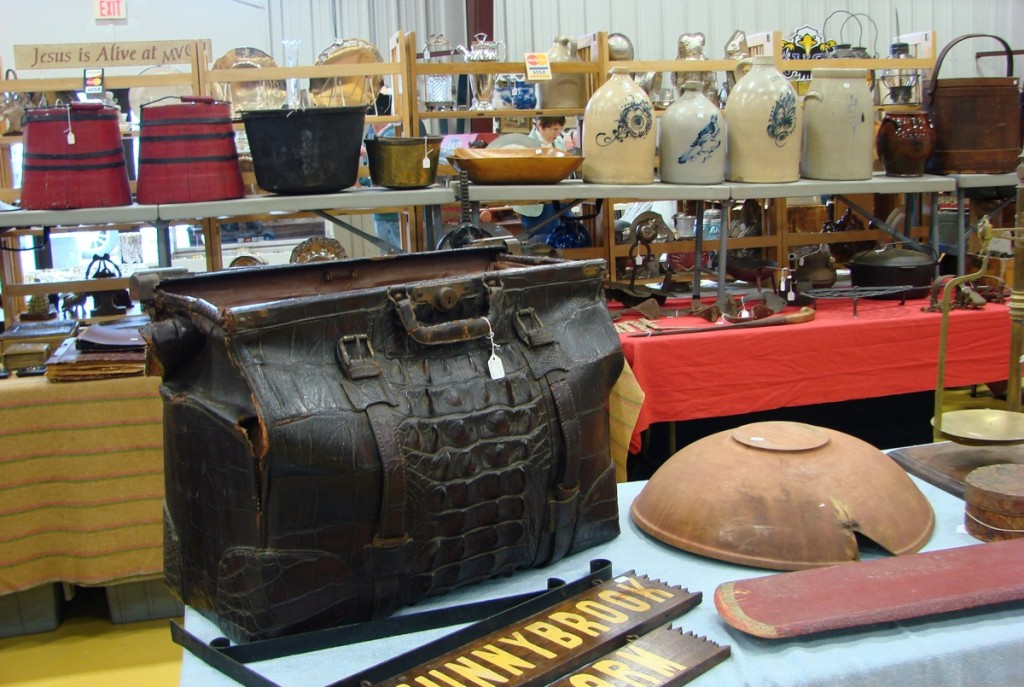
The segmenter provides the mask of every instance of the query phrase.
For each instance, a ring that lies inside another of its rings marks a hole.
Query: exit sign
[[[94,13],[95,19],[100,20],[127,19],[127,0],[94,0]]]

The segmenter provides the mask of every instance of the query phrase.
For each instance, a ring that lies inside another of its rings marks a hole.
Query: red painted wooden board
[[[1024,599],[1024,538],[868,561],[855,562],[725,583],[717,588],[714,597],[717,610],[730,625],[747,633],[764,638],[784,638],[826,631],[908,619]]]

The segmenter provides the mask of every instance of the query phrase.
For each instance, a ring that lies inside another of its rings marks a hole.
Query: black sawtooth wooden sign
[[[702,595],[628,571],[524,619],[377,684],[385,687],[542,687],[627,644],[630,637],[646,633],[700,604]]]
[[[676,628],[665,626],[640,637],[550,684],[550,687],[646,687],[677,687],[708,671],[730,656],[730,648]]]

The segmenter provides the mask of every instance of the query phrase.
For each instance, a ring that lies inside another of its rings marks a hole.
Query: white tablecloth
[[[629,570],[704,593],[704,603],[673,621],[673,625],[731,647],[731,658],[690,683],[693,687],[768,686],[791,687],[836,685],[926,687],[1024,686],[1024,602],[912,621],[881,624],[859,629],[781,640],[765,640],[749,636],[728,626],[715,610],[712,596],[719,583],[773,573],[711,560],[663,545],[639,530],[628,517],[629,505],[645,483],[633,482],[619,485],[622,534],[612,542],[564,559],[553,566],[467,588],[415,607],[420,610],[543,589],[549,576],[571,581],[588,575],[590,559],[611,559],[616,573]],[[328,684],[418,646],[450,631],[446,629],[408,635],[250,665],[269,679],[285,687],[316,687]],[[980,543],[960,530],[964,502],[923,482],[916,481],[933,505],[936,515],[936,529],[924,550],[936,550]],[[237,684],[185,651],[180,684],[184,686]],[[185,629],[206,641],[221,635],[216,626],[193,610],[186,609]]]

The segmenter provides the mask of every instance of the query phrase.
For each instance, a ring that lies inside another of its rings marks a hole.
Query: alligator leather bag
[[[609,453],[607,398],[623,364],[622,352],[603,300],[604,261],[571,261],[512,255],[494,247],[380,258],[236,269],[160,282],[148,304],[155,321],[144,330],[152,366],[163,378],[165,466],[165,578],[181,600],[211,618],[236,642],[267,638],[381,617],[425,597],[488,578],[546,564],[615,537],[619,531],[614,472]]]

